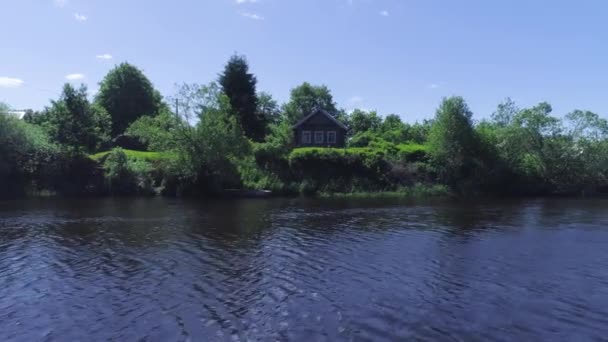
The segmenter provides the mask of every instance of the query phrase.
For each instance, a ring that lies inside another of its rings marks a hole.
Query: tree
[[[314,86],[306,82],[301,85],[291,90],[290,101],[284,105],[283,110],[285,116],[289,123],[293,124],[315,110],[320,109],[326,110],[328,112],[332,115],[337,115],[337,108],[330,91],[326,86]]]
[[[403,129],[405,125],[399,116],[395,114],[388,114],[384,119],[381,125],[381,129],[384,133],[385,132],[397,129]]]
[[[94,151],[109,140],[110,120],[108,113],[103,108],[89,103],[87,95],[87,89],[85,85],[81,85],[78,89],[69,84],[65,84],[61,95],[59,101],[52,101],[51,107],[46,109],[46,113],[42,116],[45,120],[41,123],[47,130],[52,140],[62,145],[78,150],[83,150],[89,152]]]
[[[376,111],[371,111],[367,112],[359,109],[355,109],[350,115],[349,120],[350,128],[350,132],[354,135],[358,133],[362,133],[368,131],[375,131],[379,130],[382,124],[382,118],[377,115]]]
[[[144,144],[152,151],[166,151],[175,149],[178,144],[177,136],[177,131],[183,124],[177,116],[168,109],[162,109],[158,115],[154,116],[142,116],[130,125],[126,131],[127,135],[135,137]]]
[[[10,114],[8,106],[0,102],[0,198],[23,194],[27,184],[42,166],[46,165],[51,156],[55,153],[56,147],[50,143],[48,137],[40,126],[30,124]]]
[[[511,124],[513,120],[517,114],[520,110],[512,99],[508,98],[504,102],[499,104],[496,111],[491,116],[493,123],[500,127],[505,127]]]
[[[276,100],[274,100],[270,94],[265,92],[260,92],[258,95],[258,106],[257,110],[258,114],[262,116],[267,124],[268,125],[278,124],[281,120],[281,113],[280,108]]]
[[[194,84],[181,86],[178,92],[180,120],[181,124],[176,131],[177,138],[179,142],[177,150],[182,159],[180,163],[182,177],[190,178],[194,183],[203,186],[206,191],[217,191],[224,187],[231,186],[237,186],[240,180],[235,163],[249,150],[249,144],[235,118],[228,98],[214,82],[205,86]]]
[[[424,119],[422,123],[417,122],[410,126],[408,139],[409,141],[421,144],[425,143],[428,139],[429,133],[433,123],[433,120],[428,120]]]
[[[469,177],[473,175],[473,170],[477,163],[476,156],[477,149],[476,147],[478,139],[472,126],[472,113],[465,101],[462,97],[452,97],[448,98],[444,98],[436,113],[435,120],[430,130],[428,144],[428,151],[439,170],[442,180],[452,186],[459,186],[464,184]]]
[[[574,174],[583,192],[592,192],[601,187],[605,187],[608,183],[608,120],[600,118],[598,114],[588,111],[576,110],[566,115],[568,134],[571,140],[569,146],[570,150],[573,151],[576,158],[576,163],[574,168],[568,171]]]
[[[566,115],[566,119],[569,123],[569,133],[576,141],[585,140],[597,141],[607,139],[608,137],[608,120],[602,118],[597,114],[590,111],[576,110]]]
[[[122,134],[130,124],[143,115],[148,115],[153,116],[157,114],[163,105],[160,93],[154,89],[152,84],[139,68],[127,63],[122,63],[110,71],[104,78],[100,85],[99,91],[95,99],[95,103],[101,106],[110,114],[112,121],[112,137]]]
[[[256,92],[257,79],[253,74],[249,73],[249,68],[248,63],[244,56],[233,55],[226,65],[223,72],[219,77],[219,82],[223,91],[229,98],[232,110],[245,135],[255,141],[262,141],[264,137],[266,123],[264,116],[258,114],[258,98]]]

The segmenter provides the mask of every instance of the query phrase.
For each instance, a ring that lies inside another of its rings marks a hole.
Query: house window
[[[315,131],[314,134],[314,140],[315,144],[322,144],[324,141],[324,132],[322,131]]]
[[[302,131],[302,143],[305,144],[310,144],[311,142],[311,132],[309,131]]]
[[[330,144],[335,144],[336,142],[336,131],[328,131],[327,134],[327,143]]]

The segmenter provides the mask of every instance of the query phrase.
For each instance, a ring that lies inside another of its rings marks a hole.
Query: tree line
[[[90,102],[86,86],[64,85],[60,96],[41,111],[27,111],[22,120],[12,116],[7,105],[0,105],[0,183],[5,197],[44,192],[74,195],[126,194],[205,195],[217,194],[228,188],[271,189],[279,193],[338,193],[391,191],[407,193],[409,189],[440,189],[457,194],[545,195],[552,194],[596,194],[608,191],[608,122],[591,111],[575,110],[561,118],[553,115],[550,104],[542,103],[530,108],[520,108],[509,99],[499,105],[489,118],[477,121],[462,96],[442,99],[433,119],[414,123],[405,122],[396,114],[381,116],[375,111],[355,110],[349,113],[338,107],[328,87],[306,82],[292,89],[289,100],[281,106],[270,94],[257,91],[257,80],[244,56],[233,55],[216,81],[206,84],[182,84],[172,97],[163,98],[142,71],[128,63],[117,64],[101,81],[98,92]],[[349,127],[348,149],[293,148],[292,124],[316,109],[325,109]]]

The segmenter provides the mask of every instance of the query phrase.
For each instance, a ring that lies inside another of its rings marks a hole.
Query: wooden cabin
[[[344,147],[346,137],[347,127],[326,111],[320,109],[313,112],[302,119],[293,126],[294,134],[295,146],[300,147]]]

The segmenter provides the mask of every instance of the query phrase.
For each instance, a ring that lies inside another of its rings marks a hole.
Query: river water
[[[189,201],[158,199],[125,199],[67,200],[48,199],[0,202],[0,341],[351,341],[457,341],[582,341],[605,340],[608,336],[608,200],[543,199],[431,203],[293,199],[285,200]]]

